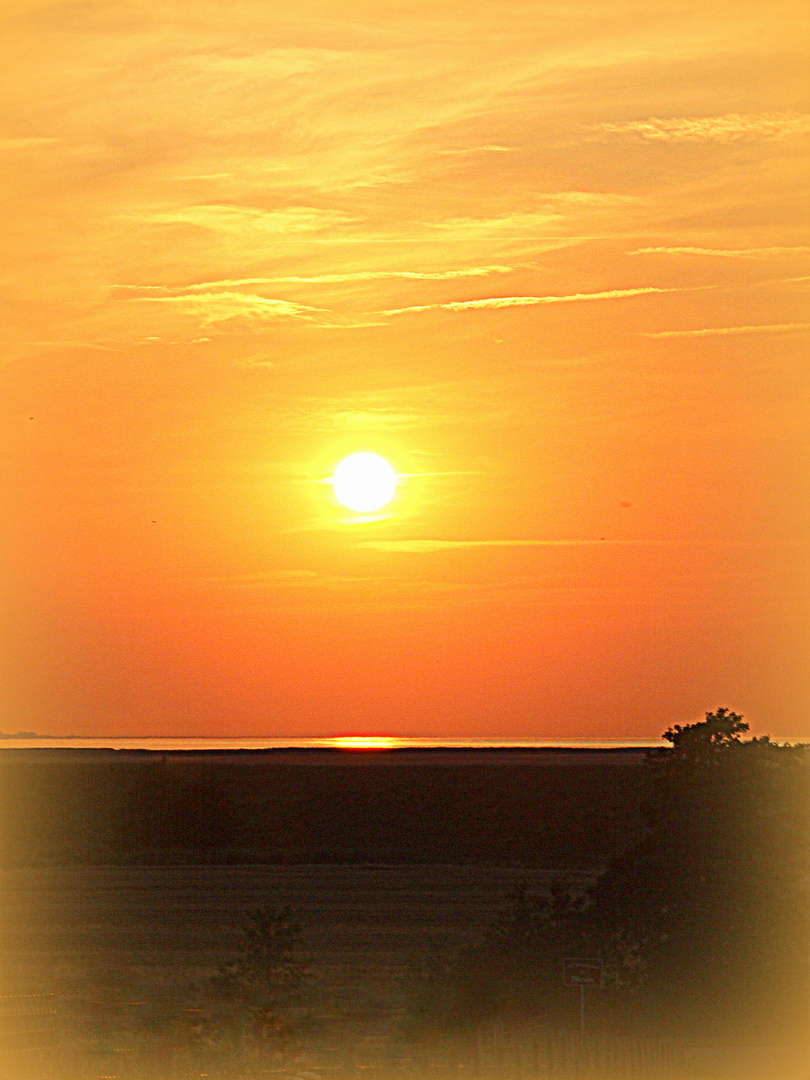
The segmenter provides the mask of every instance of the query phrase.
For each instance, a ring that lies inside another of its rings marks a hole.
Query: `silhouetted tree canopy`
[[[663,738],[672,745],[649,753],[653,792],[646,805],[647,835],[614,860],[590,887],[582,888],[560,877],[545,896],[518,890],[484,941],[458,955],[450,966],[439,1009],[433,1009],[433,1021],[515,1015],[529,1016],[553,1026],[574,1026],[578,1020],[573,994],[562,985],[561,970],[564,957],[601,957],[606,972],[604,989],[591,991],[593,1022],[616,1029],[662,1034],[721,1035],[752,1038],[804,1038],[810,1016],[810,747],[774,743],[768,736],[744,739],[748,726],[740,715],[721,707],[700,722],[668,729]]]
[[[671,728],[663,735],[672,747],[649,755],[655,783],[646,811],[650,834],[608,868],[591,892],[583,920],[587,939],[606,958],[614,983],[636,996],[635,1008],[658,1026],[705,1030],[801,1028],[810,1015],[810,898],[808,891],[810,816],[810,777],[807,747],[776,744],[767,737],[742,739],[748,727],[740,715],[722,707],[699,723]]]
[[[306,1026],[306,1019],[297,1008],[302,988],[309,975],[309,964],[301,950],[302,931],[296,915],[290,907],[273,908],[265,906],[246,913],[241,920],[227,955],[220,961],[212,975],[198,987],[196,1006],[186,1011],[185,1040],[190,1061],[206,1067],[227,1067],[229,1076],[244,1078],[266,1075],[267,1064],[294,1053],[296,1040]]]

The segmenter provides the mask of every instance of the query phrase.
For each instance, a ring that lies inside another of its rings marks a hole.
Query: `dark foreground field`
[[[649,788],[648,770],[641,751],[391,751],[383,753],[312,751],[138,753],[130,751],[21,750],[0,752],[1,796],[0,865],[98,863],[447,863],[461,865],[598,867],[638,837],[641,827],[640,807]]]
[[[483,930],[523,872],[483,867],[257,866],[138,867],[101,866],[20,868],[3,871],[5,976],[25,993],[51,992],[57,994],[69,1042],[78,1038],[87,1054],[104,1045],[103,1010],[115,1002],[145,1002],[121,1011],[120,1026],[136,1026],[140,1016],[194,1004],[193,985],[210,974],[219,960],[228,956],[240,915],[262,905],[291,904],[301,920],[303,949],[311,964],[312,979],[306,990],[307,1009],[322,1035],[341,1040],[349,1032],[366,1041],[387,1034],[407,1006],[410,976],[437,945],[471,939]]]
[[[641,752],[488,752],[157,754],[72,751],[6,751],[0,759],[3,834],[0,879],[3,1001],[20,1004],[23,995],[52,994],[58,1016],[30,1025],[58,1029],[59,1049],[0,1054],[0,1080],[99,1080],[102,1076],[131,1080],[237,1080],[283,1074],[304,1077],[443,1077],[450,1072],[507,1080],[683,1077],[790,1078],[803,1076],[792,1049],[782,1069],[773,1047],[766,1062],[751,1049],[713,1059],[710,1046],[673,1059],[666,1048],[641,1043],[587,1044],[580,1036],[580,992],[568,990],[566,1029],[553,1044],[491,1028],[421,1058],[407,1040],[432,965],[461,944],[479,940],[521,882],[541,892],[562,869],[584,884],[644,833],[641,807],[649,792],[650,772]],[[276,910],[291,907],[301,927],[300,949],[310,967],[298,1005],[301,1024],[292,1053],[262,1064],[212,1048],[188,1050],[204,987],[233,950],[245,915],[258,907]],[[589,991],[589,1019],[598,1017],[599,991]]]

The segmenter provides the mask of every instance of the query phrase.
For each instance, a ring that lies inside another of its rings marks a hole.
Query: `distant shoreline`
[[[449,749],[464,748],[479,749],[554,748],[597,748],[654,746],[663,744],[664,740],[627,738],[623,739],[566,739],[562,737],[545,739],[473,738],[402,736],[325,736],[300,737],[222,736],[218,737],[196,736],[119,736],[43,735],[26,731],[14,733],[0,732],[0,741],[49,742],[80,742],[106,745],[99,748],[135,748],[130,744],[143,744],[143,749],[150,749],[149,743],[196,744],[210,744],[211,748],[249,749],[260,748],[251,744],[263,744],[263,748],[323,748],[358,749],[344,744],[359,741],[378,740],[380,745],[367,748],[374,749],[397,749],[434,748]],[[172,748],[182,749],[180,745]]]
[[[171,761],[180,764],[205,763],[216,765],[232,763],[247,766],[268,765],[354,767],[380,767],[454,765],[484,765],[499,766],[520,764],[529,766],[639,764],[653,751],[668,752],[666,747],[643,746],[589,747],[503,747],[397,748],[381,750],[348,751],[339,749],[303,748],[220,749],[133,749],[61,747],[11,748],[0,746],[0,761],[10,764],[17,762],[38,762],[42,764],[147,764]]]

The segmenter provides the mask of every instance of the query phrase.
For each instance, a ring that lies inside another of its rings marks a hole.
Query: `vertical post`
[[[580,1035],[584,1037],[585,1031],[585,984],[581,982],[579,987],[580,993]]]

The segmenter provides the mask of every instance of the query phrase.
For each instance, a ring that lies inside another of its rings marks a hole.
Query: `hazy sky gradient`
[[[324,1],[17,2],[2,17],[4,89],[0,153],[4,193],[2,433],[6,517],[4,702],[0,729],[79,734],[326,735],[351,732],[522,737],[651,737],[721,704],[745,713],[755,731],[808,735],[810,313],[808,16],[796,2],[652,5],[634,0],[581,3]],[[389,513],[361,522],[336,505],[326,479],[341,456],[360,449],[385,454],[403,478]]]

